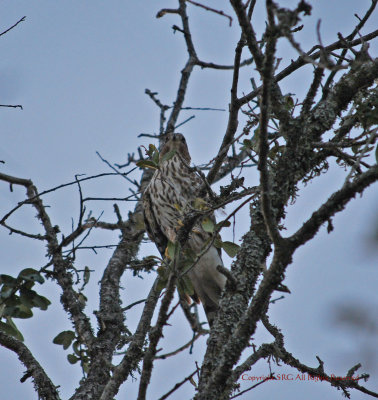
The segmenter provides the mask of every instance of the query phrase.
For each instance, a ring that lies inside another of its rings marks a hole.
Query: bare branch
[[[264,383],[275,378],[274,377],[273,375],[270,375],[259,382],[251,386],[250,388],[246,389],[235,395],[230,397],[230,400],[233,399],[234,399],[244,394],[249,391],[254,389]]]
[[[23,106],[21,105],[0,105],[0,107],[15,108],[21,108],[19,109],[23,110]]]
[[[149,89],[145,89],[145,93],[149,96],[160,109],[160,134],[161,136],[164,132],[164,124],[166,120],[165,113],[171,107],[166,105],[163,105],[159,99],[157,97],[158,92],[153,92]],[[139,137],[141,136],[140,134]]]
[[[118,391],[120,386],[137,367],[143,355],[143,347],[145,342],[146,336],[150,329],[151,320],[158,300],[160,292],[156,290],[156,285],[158,280],[157,278],[148,296],[140,319],[136,331],[132,337],[128,348],[120,364],[114,368],[113,375],[106,385],[100,398],[100,400],[107,400],[114,397]]]
[[[140,382],[138,396],[138,400],[144,400],[146,397],[147,388],[150,381],[153,366],[153,362],[157,351],[157,345],[159,341],[162,336],[163,330],[168,318],[168,309],[171,302],[174,296],[176,279],[172,273],[168,281],[166,291],[160,307],[159,313],[156,325],[150,330],[149,336],[150,344],[145,354],[143,361],[143,367]]]
[[[165,359],[169,357],[171,357],[178,354],[184,350],[191,347],[196,340],[202,336],[207,334],[208,333],[206,330],[202,330],[193,336],[193,338],[188,342],[181,346],[177,349],[171,352],[156,356],[155,355],[155,359]]]
[[[179,114],[181,109],[183,105],[189,80],[191,73],[196,62],[198,58],[192,40],[187,13],[186,12],[186,0],[179,0],[179,12],[183,25],[183,31],[186,44],[187,50],[189,57],[187,61],[185,66],[181,72],[181,79],[179,85],[175,102],[170,116],[167,123],[166,128],[166,132],[173,132],[176,125]]]
[[[278,82],[285,78],[289,76],[294,72],[304,66],[308,64],[301,55],[297,60],[293,61],[290,65],[274,76],[275,82]],[[364,42],[368,42],[378,36],[378,29],[370,33],[352,41],[349,44],[350,47],[354,47]],[[248,94],[240,98],[239,101],[242,105],[247,103],[256,97],[261,91],[263,87],[259,87]],[[346,48],[345,44],[344,44],[339,40],[330,45],[325,47],[324,50],[328,52],[340,49]],[[310,55],[312,59],[315,60],[321,56],[321,52],[320,51],[313,53],[317,48],[317,45],[305,54]]]
[[[43,191],[40,193],[38,193],[38,197],[52,192],[60,189],[66,187],[77,184],[79,182],[95,179],[101,177],[108,176],[112,176],[119,175],[119,172],[115,173],[103,173],[91,176],[85,178],[81,178],[71,182],[64,184],[59,185],[51,189]],[[27,179],[19,178],[0,173],[0,180],[8,182],[12,185],[13,184],[21,185],[27,187],[31,181]],[[6,214],[0,221],[1,224],[8,219],[13,213],[21,207],[26,204],[30,204],[34,198],[28,198],[20,203]],[[139,167],[136,167],[122,175],[128,175]]]
[[[229,149],[230,145],[231,145],[238,126],[238,114],[240,107],[239,103],[237,101],[237,91],[239,76],[240,63],[242,50],[244,46],[244,40],[242,37],[239,41],[235,50],[235,54],[232,85],[231,92],[231,101],[229,107],[229,116],[227,128],[213,166],[209,172],[207,176],[207,181],[211,184],[213,183],[218,172],[221,167]]]
[[[353,31],[346,39],[347,44],[354,39],[355,35],[359,33],[370,17],[374,10],[378,2],[378,0],[372,0],[371,5],[363,17],[356,26]],[[330,86],[338,70],[333,70],[329,75],[324,85],[323,92],[323,99],[327,94]],[[348,50],[348,46],[341,51],[340,57],[337,61],[336,65],[340,65],[343,59],[346,55]]]
[[[160,18],[167,14],[180,14],[179,9],[173,9],[163,8],[165,9],[161,9],[156,15],[156,18]]]
[[[137,180],[132,180],[129,178],[128,178],[127,174],[124,174],[120,172],[114,167],[105,159],[104,159],[98,151],[96,151],[96,153],[100,159],[114,171],[115,171],[116,174],[122,177],[134,185],[137,186],[138,189],[140,189],[139,184],[135,181]],[[77,182],[79,182],[78,180]]]
[[[217,10],[208,6],[202,4],[192,0],[185,0],[189,3],[202,8],[206,10],[220,15],[225,17],[229,19],[229,26],[232,26],[232,17],[227,14],[226,14],[221,10]]]
[[[231,3],[238,18],[240,27],[241,27],[249,49],[256,65],[258,71],[261,73],[263,66],[263,56],[259,47],[256,35],[250,22],[250,18],[247,15],[242,1],[238,0],[230,0]]]
[[[233,65],[221,65],[210,62],[206,62],[199,60],[196,63],[196,65],[200,66],[202,68],[207,68],[221,70],[231,70],[235,68],[235,66]],[[251,65],[253,62],[253,58],[250,58],[240,62],[240,67],[245,67],[243,66]]]
[[[188,376],[181,381],[177,383],[174,387],[161,397],[157,400],[164,400],[166,399],[173,393],[183,385],[183,384],[192,379],[192,378],[199,370],[198,368]]]
[[[32,234],[16,229],[9,226],[4,222],[2,222],[1,225],[8,229],[10,233],[10,234],[14,233],[18,234],[22,236],[28,237],[33,239],[42,240],[46,240],[46,236],[44,235],[36,234]]]
[[[26,17],[27,16],[24,16],[13,25],[1,33],[0,32],[0,36],[4,35],[8,32],[14,28],[20,23],[24,21],[25,21]],[[17,107],[21,107],[22,109],[22,106],[15,106]]]
[[[264,63],[262,70],[263,88],[260,103],[260,136],[259,157],[258,168],[260,172],[261,199],[263,216],[270,236],[273,242],[278,245],[281,239],[281,237],[278,231],[271,205],[270,184],[270,176],[267,167],[267,159],[269,148],[267,137],[268,135],[268,124],[270,116],[270,109],[273,75],[273,71],[274,57],[277,39],[274,32],[275,26],[272,4],[270,0],[267,0],[266,5],[269,23],[266,34],[268,36]]]
[[[1,331],[0,332],[0,344],[17,354],[20,361],[24,364],[27,369],[25,376],[26,378],[30,376],[34,382],[35,388],[40,398],[44,400],[59,400],[60,398],[56,387],[49,378],[44,370],[32,354],[26,345],[20,341]]]
[[[378,180],[378,165],[375,165],[365,172],[359,175],[351,182],[346,181],[343,187],[332,195],[318,210],[313,213],[311,217],[307,220],[297,232],[287,239],[293,247],[297,248],[313,238],[319,229],[321,225],[338,212],[342,211],[350,200],[355,197],[357,193],[361,193],[366,188],[374,182]]]

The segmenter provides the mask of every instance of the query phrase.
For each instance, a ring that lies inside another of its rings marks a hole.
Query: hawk
[[[143,202],[145,226],[149,237],[156,245],[163,258],[169,241],[174,242],[179,229],[183,210],[187,210],[197,198],[202,182],[199,176],[191,170],[190,165],[191,158],[183,134],[168,134],[161,150],[159,168],[154,174],[143,195]],[[217,270],[218,265],[223,265],[221,257],[221,250],[212,245],[193,268],[187,274],[191,281],[194,291],[192,298],[198,302],[198,298],[202,302],[208,321],[211,326],[217,310],[220,296],[226,282],[226,277]],[[184,247],[191,250],[198,255],[204,248],[206,242],[212,235],[204,231],[200,223],[194,227]],[[170,152],[174,156],[162,158]]]

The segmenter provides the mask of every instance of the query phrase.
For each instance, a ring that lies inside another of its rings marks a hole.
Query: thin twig
[[[227,128],[213,166],[209,172],[207,176],[207,181],[211,184],[213,183],[218,172],[221,167],[229,149],[233,141],[234,136],[236,132],[238,124],[238,114],[240,107],[240,105],[237,100],[237,92],[239,77],[239,73],[241,56],[242,50],[245,44],[243,36],[241,38],[236,47],[235,52],[232,87],[231,90],[231,99],[229,111],[229,116]]]
[[[14,28],[20,23],[24,21],[25,21],[26,17],[27,16],[24,16],[13,25],[1,33],[0,32],[0,36],[4,35],[8,32]],[[15,107],[19,107],[23,108],[21,106],[17,106]]]
[[[128,181],[130,183],[131,183],[139,188],[139,184],[134,180],[131,180],[127,175],[120,172],[112,165],[105,159],[104,159],[98,151],[96,151],[96,153],[101,160],[102,161],[112,169],[118,175],[122,177]]]
[[[68,186],[74,185],[81,182],[107,176],[114,176],[119,175],[119,171],[118,173],[103,173],[83,178],[64,184],[59,185],[51,189],[45,190],[38,194],[35,198],[29,198],[21,202],[15,207],[6,214],[0,221],[1,224],[11,216],[15,211],[21,207],[26,204],[30,204],[36,198]],[[30,180],[11,176],[1,173],[0,174],[0,180],[8,182],[12,185],[12,184],[16,184],[26,186],[32,182]],[[139,167],[135,167],[123,175],[128,175]],[[11,178],[11,181],[8,179]]]
[[[188,381],[190,381],[195,374],[199,371],[199,369],[198,367],[195,371],[181,381],[175,384],[175,386],[165,394],[157,400],[164,400],[168,398],[168,397],[185,383]]]
[[[0,105],[0,107],[16,108],[21,108],[19,109],[23,110],[23,106],[21,105]]]
[[[220,15],[225,17],[229,19],[229,25],[231,28],[232,24],[232,18],[230,15],[226,14],[221,10],[217,10],[208,6],[202,4],[192,0],[186,0],[187,2],[192,4],[198,7],[200,7],[206,10]]]
[[[195,341],[202,336],[208,333],[207,331],[203,330],[199,332],[190,340],[190,341],[185,344],[181,346],[177,349],[171,352],[156,356],[155,355],[155,359],[165,359],[167,358],[178,354],[184,350],[192,346]]]
[[[143,303],[147,302],[146,301],[146,299],[142,299],[140,300],[139,300],[135,302],[134,302],[127,306],[123,308],[122,307],[122,311],[126,311],[130,309],[136,305]]]
[[[272,374],[271,374],[259,382],[246,389],[231,397],[230,396],[230,400],[233,399],[234,399],[244,394],[249,391],[254,389],[264,383],[270,380],[274,379],[274,375]]]

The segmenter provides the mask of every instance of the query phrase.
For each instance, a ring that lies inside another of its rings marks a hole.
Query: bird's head
[[[191,160],[185,138],[182,134],[178,133],[168,133],[163,144],[162,148],[160,152],[160,156],[162,157],[169,152],[175,149],[177,153],[182,156],[184,160],[189,164]]]

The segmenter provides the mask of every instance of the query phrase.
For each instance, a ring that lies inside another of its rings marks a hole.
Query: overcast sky
[[[0,5],[0,29],[1,33],[25,15],[27,19],[0,39],[0,104],[21,104],[23,109],[0,108],[0,148],[1,172],[32,179],[40,191],[71,181],[77,173],[90,175],[110,171],[97,155],[96,150],[111,163],[125,163],[128,153],[136,152],[138,147],[150,143],[151,139],[137,137],[141,133],[158,132],[159,114],[157,108],[144,93],[146,88],[158,92],[162,103],[171,104],[175,97],[180,72],[187,58],[182,35],[173,33],[171,26],[180,23],[174,14],[156,20],[155,15],[161,7],[176,7],[176,1],[93,1],[1,0]],[[362,361],[363,367],[359,372],[369,372],[373,375],[366,387],[378,391],[377,332],[362,325],[352,328],[334,321],[337,307],[359,307],[359,314],[378,315],[377,268],[378,259],[373,236],[378,220],[377,207],[378,193],[375,185],[349,204],[346,211],[334,218],[335,231],[327,235],[325,227],[312,242],[298,250],[288,271],[285,283],[293,293],[270,308],[271,319],[283,330],[288,351],[308,365],[317,367],[316,354],[324,361],[327,372],[342,375],[355,364]],[[15,321],[24,335],[26,343],[60,390],[62,398],[69,398],[81,377],[80,366],[70,366],[66,359],[67,351],[52,343],[53,336],[72,327],[59,306],[59,288],[49,282],[36,289],[54,302],[48,311],[36,311],[33,319]],[[200,59],[221,64],[232,64],[235,44],[240,37],[236,20],[230,29],[226,18],[188,6],[194,42]],[[332,1],[314,1],[313,17],[304,19],[305,27],[297,36],[306,51],[316,43],[316,23],[320,17],[323,45],[337,40],[337,32],[349,35],[356,23],[355,13],[362,16],[371,1],[336,0]],[[227,113],[219,111],[184,111],[179,122],[195,114],[195,118],[179,129],[187,137],[194,164],[201,164],[214,157],[226,128]],[[192,75],[185,106],[228,109],[231,72],[198,70]],[[286,224],[289,234],[343,183],[345,172],[333,166],[329,172],[303,188],[295,205],[290,206]],[[39,268],[45,264],[45,248],[38,242],[12,235],[0,229],[1,273],[16,275],[25,267]],[[202,362],[206,342],[204,338],[195,344],[193,354],[186,352],[174,359],[156,363],[148,398],[156,399],[195,369],[195,361]],[[305,397],[309,399],[342,397],[328,383],[285,381],[262,384],[253,394],[266,398]],[[14,354],[0,346],[0,387],[2,399],[37,399],[30,380],[22,384],[18,382],[24,370]],[[70,233],[72,216],[77,221],[79,200],[77,189],[72,187],[44,197],[54,223],[66,234]],[[98,307],[98,282],[112,250],[104,250],[95,255],[88,250],[78,256],[78,267],[90,266],[95,271],[88,286],[89,313]],[[83,185],[86,196],[124,197],[130,194],[129,185],[120,178],[107,178]],[[168,352],[191,339],[192,332],[179,311],[167,329],[162,344]],[[122,298],[125,305],[145,297],[155,276],[137,279],[128,274],[121,281],[125,289]],[[312,72],[310,66],[282,83],[282,92],[303,95]],[[30,232],[39,232],[41,228],[32,209],[26,208],[13,215],[12,225]],[[6,184],[0,182],[0,210],[2,215],[24,198],[23,188],[16,188],[10,193]],[[97,217],[103,211],[102,220],[115,221],[111,203],[92,202],[89,207]],[[91,244],[117,244],[117,233],[94,232]],[[283,67],[298,55],[282,40],[279,49]],[[246,209],[237,219],[235,241],[239,240],[249,226]],[[137,383],[130,382],[123,386],[116,399],[136,398]],[[247,69],[242,73],[240,93],[250,91],[249,78],[258,74]],[[171,399],[187,399],[193,396],[193,387],[188,383]],[[127,317],[129,328],[134,330],[142,306],[134,308]],[[254,23],[258,33],[264,28],[265,17],[259,6]],[[250,375],[269,374],[268,365],[263,360]],[[232,13],[226,2],[209,0],[205,3]],[[361,33],[376,29],[377,12]],[[247,179],[250,184],[258,183],[255,169],[249,169]],[[157,253],[153,245],[145,245],[141,255]],[[296,373],[290,369],[273,366],[275,373]],[[120,203],[123,216],[135,203]],[[270,339],[268,335],[256,334],[256,343]],[[371,44],[371,56],[377,56],[377,44]],[[364,399],[363,395],[353,391],[353,400]],[[291,6],[297,2],[281,1],[281,6]],[[224,237],[232,239],[231,229]],[[240,381],[242,389],[249,383]],[[252,393],[240,398],[252,398]],[[131,176],[138,178],[138,170]]]

